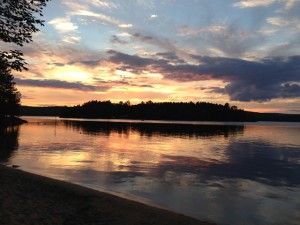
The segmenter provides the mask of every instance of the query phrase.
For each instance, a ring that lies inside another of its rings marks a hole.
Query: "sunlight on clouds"
[[[268,6],[276,2],[278,0],[244,0],[246,1],[241,1],[234,4],[232,5],[235,7],[244,8],[253,7],[257,7]]]
[[[150,18],[148,19],[153,20],[158,18],[158,15],[157,14],[153,14],[148,17]]]
[[[131,28],[134,26],[131,24],[119,24],[118,27],[123,28]]]
[[[74,31],[78,30],[78,26],[73,23],[72,23],[70,18],[57,18],[47,22],[50,24],[57,30],[61,32],[67,32]]]
[[[73,11],[84,10],[88,7],[85,5],[81,3],[83,2],[76,2],[73,0],[65,0],[61,3],[64,5],[65,5],[71,9]]]
[[[297,1],[300,1],[298,0],[286,0],[286,2],[285,9],[289,10],[290,9],[295,5]]]
[[[90,3],[95,6],[98,7],[113,8],[117,8],[117,5],[116,4],[109,1],[97,0],[89,0],[89,4]]]
[[[96,19],[101,22],[105,22],[110,24],[118,26],[118,25],[123,23],[120,21],[111,17],[101,13],[95,13],[91,11],[85,10],[80,10],[72,12],[72,15],[81,16],[91,17]]]
[[[68,35],[63,37],[63,41],[67,43],[74,44],[78,43],[81,39],[82,38],[78,36],[74,36]]]
[[[163,75],[158,73],[147,73],[147,76],[148,78],[161,79],[163,78]]]
[[[54,78],[69,81],[83,81],[88,82],[90,78],[89,74],[84,70],[81,68],[80,67],[67,65],[67,66],[56,68],[55,69],[53,72],[53,74],[52,78]]]
[[[267,22],[272,25],[282,27],[288,27],[297,31],[299,31],[300,29],[300,20],[292,19],[287,19],[280,17],[270,17],[272,18],[267,18]]]
[[[116,70],[115,73],[117,75],[123,78],[131,78],[135,77],[135,74],[132,73],[127,71],[120,70]]]
[[[66,105],[70,106],[74,105],[81,104],[92,99],[101,99],[101,94],[93,92],[84,92],[72,90],[62,89],[33,87],[23,86],[18,86],[18,88],[21,92],[23,97],[22,102],[23,105],[34,106],[45,106],[54,105],[61,106]]]
[[[297,12],[299,5],[299,0],[251,0],[205,1],[204,5],[199,3],[203,0],[182,1],[166,0],[135,0],[131,1],[109,0],[59,0],[49,2],[45,10],[46,25],[34,38],[34,42],[25,46],[22,50],[31,70],[14,74],[20,85],[20,90],[25,97],[22,103],[63,105],[78,104],[91,100],[127,100],[139,102],[148,100],[157,101],[205,101],[219,103],[229,101],[229,94],[225,92],[224,87],[229,84],[224,80],[236,85],[231,88],[232,93],[243,92],[252,84],[260,84],[260,79],[255,78],[262,71],[255,71],[255,61],[261,66],[267,66],[273,75],[265,75],[268,82],[262,90],[277,79],[272,70],[279,62],[286,66],[286,76],[279,79],[290,81],[298,81],[297,67],[292,64],[297,57],[287,59],[293,67],[273,57],[299,55],[299,37],[300,25]],[[275,96],[275,100],[268,105],[254,104],[255,100],[245,103],[241,99],[234,104],[243,107],[264,108],[281,108],[275,103],[281,99]],[[269,67],[267,62],[264,58],[273,60],[274,64]],[[298,96],[297,92],[291,86],[288,90]],[[254,70],[255,75],[247,76],[250,70]],[[299,105],[299,97],[293,107]],[[280,101],[282,107],[289,107]],[[245,91],[245,96],[249,93]]]
[[[123,37],[131,37],[132,35],[126,32],[121,32],[123,33],[119,33],[118,36]]]
[[[242,8],[259,7],[265,7],[270,5],[274,3],[284,3],[284,9],[287,10],[291,9],[295,4],[298,0],[246,0],[238,2],[232,5],[235,7]]]
[[[208,51],[209,51],[211,56],[218,56],[225,57],[226,55],[224,52],[219,49],[215,48],[209,48]]]
[[[289,22],[286,20],[282,18],[278,17],[270,17],[272,18],[268,18],[267,21],[268,23],[276,26],[285,26],[289,25]]]

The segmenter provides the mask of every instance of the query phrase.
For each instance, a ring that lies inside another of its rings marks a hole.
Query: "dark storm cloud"
[[[230,96],[231,100],[248,101],[267,101],[276,98],[289,98],[300,97],[300,92],[298,82],[300,82],[300,56],[293,56],[289,57],[284,57],[266,58],[259,61],[248,61],[239,59],[223,58],[216,58],[200,57],[199,61],[203,63],[199,67],[200,74],[201,73],[211,74],[213,78],[214,78],[223,80],[230,83],[225,87],[224,91]]]
[[[166,59],[173,60],[179,60],[179,57],[175,54],[177,53],[171,52],[160,52],[162,53],[158,53],[155,55],[160,56]]]
[[[83,91],[105,91],[109,89],[109,87],[101,86],[99,86],[87,85],[80,82],[69,82],[57,80],[39,80],[27,79],[23,79],[15,78],[17,85],[24,86],[39,87],[52,88],[65,89],[69,89]]]
[[[186,61],[177,56],[178,55],[174,52],[164,52],[160,53],[155,54],[159,57],[161,57],[167,60],[169,60],[175,63],[181,64],[186,63]]]
[[[193,59],[198,61],[198,64],[193,64],[183,63],[174,65],[171,59],[161,59],[143,58],[136,55],[130,55],[114,51],[108,51],[111,55],[109,60],[115,63],[121,63],[133,69],[137,67],[141,67],[154,69],[164,75],[165,78],[182,82],[196,81],[210,79],[221,80],[228,83],[224,88],[211,89],[211,92],[220,93],[225,93],[229,95],[231,100],[242,101],[260,101],[258,102],[268,101],[275,98],[293,98],[300,97],[300,56],[280,57],[273,57],[265,58],[255,61],[249,61],[241,59],[220,57],[211,57],[195,55],[190,55]]]

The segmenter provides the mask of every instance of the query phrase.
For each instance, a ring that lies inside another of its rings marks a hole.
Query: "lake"
[[[24,117],[29,123],[16,127],[11,127],[0,131],[0,161],[4,164],[17,164],[23,170],[50,177],[75,183],[99,190],[115,193],[122,196],[165,208],[203,220],[213,221],[219,224],[245,225],[256,224],[300,225],[300,123],[230,123],[147,121],[113,120],[84,120],[35,117]]]

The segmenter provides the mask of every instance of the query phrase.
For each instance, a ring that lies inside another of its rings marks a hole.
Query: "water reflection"
[[[9,162],[20,165],[24,170],[77,183],[102,190],[114,191],[144,198],[167,208],[201,219],[211,220],[221,224],[281,224],[292,225],[297,224],[300,219],[300,143],[299,137],[300,127],[260,126],[187,125],[161,124],[114,123],[102,122],[40,120],[36,119],[20,127],[19,150],[10,156]],[[18,147],[7,146],[8,149],[14,149]]]
[[[156,175],[163,176],[165,171],[171,171],[176,174],[194,174],[197,176],[198,182],[209,182],[212,180],[235,179],[244,179],[251,180],[275,186],[300,186],[300,164],[293,159],[300,159],[300,153],[299,149],[274,149],[274,146],[271,146],[264,143],[230,143],[227,151],[228,161],[220,163],[219,161],[215,162],[210,162],[193,157],[166,155],[163,156],[164,158],[156,169]],[[252,147],[256,144],[258,145],[254,148]],[[136,169],[134,167],[129,169]]]
[[[0,162],[4,163],[7,162],[18,148],[19,144],[18,141],[19,131],[19,127],[17,126],[9,126],[11,127],[1,128],[0,129]]]

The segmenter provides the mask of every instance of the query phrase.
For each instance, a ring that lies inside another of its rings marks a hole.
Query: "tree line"
[[[0,42],[15,44],[21,47],[25,44],[32,42],[32,35],[39,31],[38,26],[43,26],[44,22],[41,18],[43,9],[49,0],[0,0]],[[13,121],[15,115],[16,117],[19,113],[21,98],[21,94],[16,88],[12,71],[14,70],[18,71],[27,70],[26,63],[23,57],[23,53],[18,50],[12,50],[0,49],[0,125],[5,123],[5,121]]]
[[[91,118],[114,119],[128,119],[151,120],[176,120],[199,121],[253,121],[253,118],[243,110],[238,108],[237,106],[230,106],[229,102],[224,105],[205,102],[158,102],[156,103],[151,101],[138,103],[140,104],[131,105],[129,101],[125,102],[113,103],[110,101],[89,101],[83,104],[71,107],[64,108],[60,116],[64,118]]]

